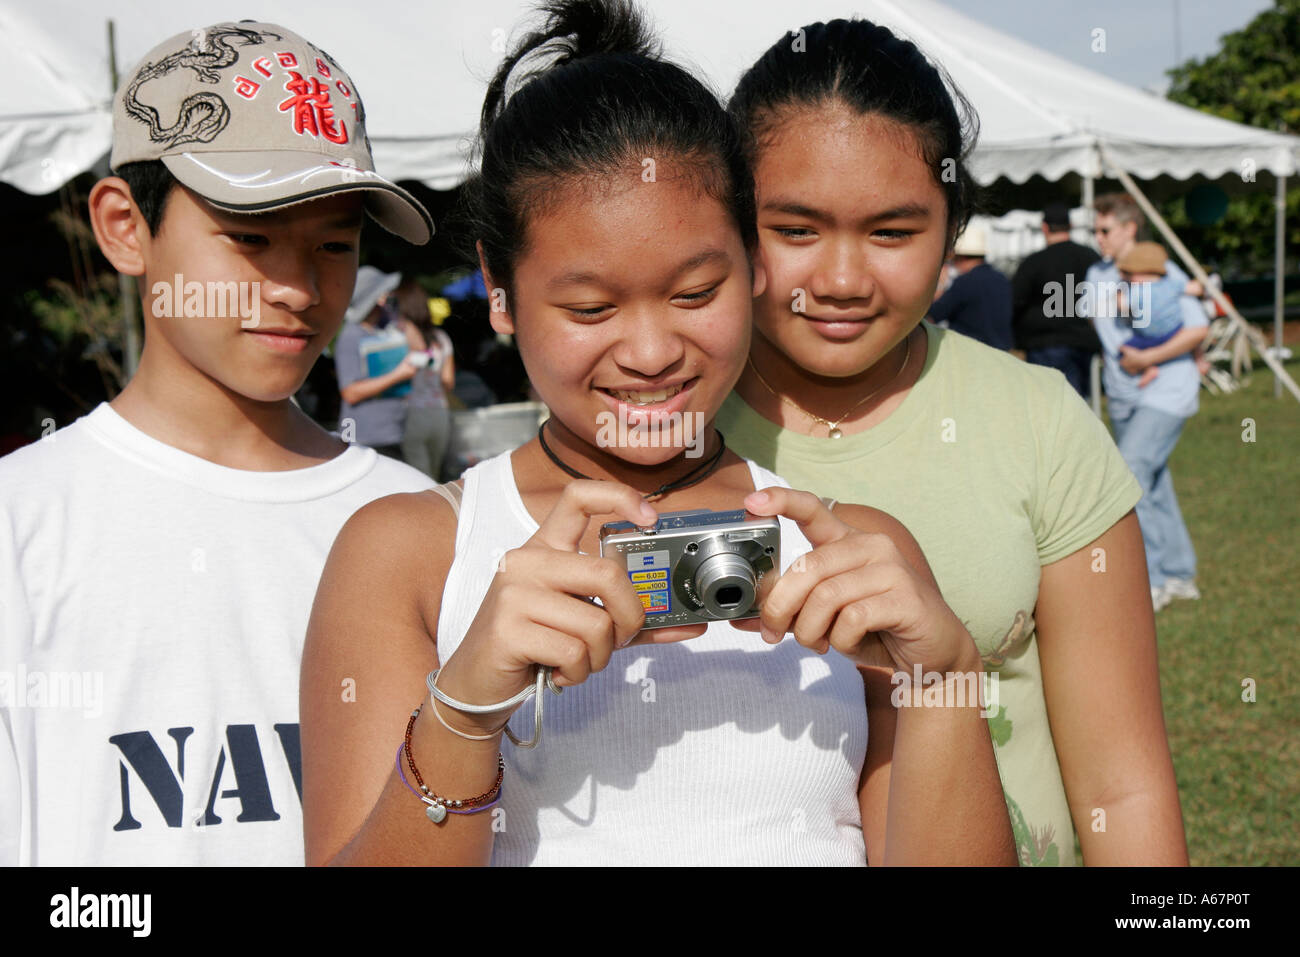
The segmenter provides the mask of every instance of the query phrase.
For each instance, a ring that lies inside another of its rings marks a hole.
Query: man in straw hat
[[[932,304],[929,316],[935,323],[978,340],[997,349],[1010,349],[1012,345],[1012,296],[1010,282],[1002,273],[986,262],[987,244],[984,228],[970,224],[957,239],[953,248],[953,265],[957,274],[948,289]]]

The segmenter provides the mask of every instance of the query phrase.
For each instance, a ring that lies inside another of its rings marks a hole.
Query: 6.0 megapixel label
[[[671,607],[669,580],[669,550],[660,550],[628,553],[626,557],[629,578],[643,606],[646,615],[670,613]]]

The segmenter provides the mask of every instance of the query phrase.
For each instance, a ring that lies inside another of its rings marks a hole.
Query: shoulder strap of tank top
[[[436,493],[445,499],[451,507],[458,520],[460,512],[460,507],[463,495],[463,488],[454,482],[450,482],[432,487],[432,491]]]

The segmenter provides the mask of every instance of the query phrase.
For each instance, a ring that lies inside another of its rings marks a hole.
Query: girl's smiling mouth
[[[659,387],[653,390],[642,388],[616,388],[595,386],[595,390],[602,394],[615,412],[629,418],[650,417],[684,411],[694,386],[699,380],[699,376],[676,383]]]
[[[801,317],[816,331],[825,338],[836,340],[846,340],[856,338],[869,328],[878,316],[859,318],[821,318],[805,315]]]

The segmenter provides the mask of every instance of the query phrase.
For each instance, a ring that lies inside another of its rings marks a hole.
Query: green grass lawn
[[[1286,392],[1281,400],[1273,398],[1274,375],[1260,364],[1247,388],[1230,396],[1212,396],[1202,390],[1199,413],[1189,422],[1170,462],[1178,499],[1198,554],[1200,601],[1178,601],[1157,615],[1163,699],[1192,865],[1300,865],[1300,584],[1300,404]],[[1255,420],[1255,442],[1243,442],[1243,419]],[[1243,679],[1255,680],[1255,702],[1243,702]],[[1292,378],[1300,379],[1300,362],[1286,366]]]

